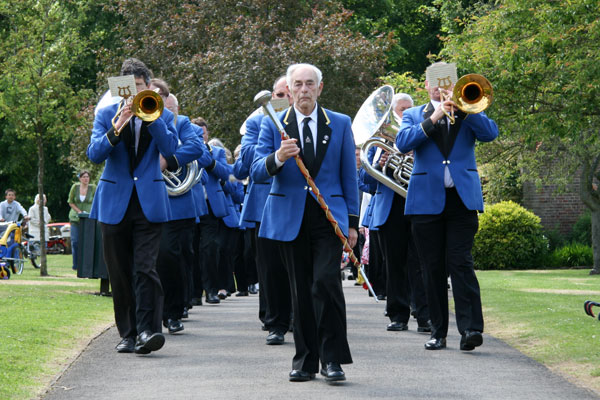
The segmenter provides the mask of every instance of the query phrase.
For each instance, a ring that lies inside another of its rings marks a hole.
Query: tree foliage
[[[323,106],[352,115],[377,84],[377,77],[384,74],[385,52],[390,42],[386,36],[372,42],[345,27],[351,13],[343,11],[334,1],[282,1],[275,4],[267,1],[205,1],[200,4],[181,1],[150,0],[114,1],[108,10],[118,14],[123,21],[144,21],[144,24],[123,24],[117,28],[122,39],[120,48],[104,53],[111,66],[107,75],[117,74],[120,63],[125,57],[135,56],[144,61],[153,71],[154,75],[166,80],[180,100],[181,113],[192,117],[203,116],[208,122],[213,135],[221,137],[231,146],[239,142],[239,129],[244,120],[256,108],[252,102],[255,94],[264,89],[271,89],[275,79],[284,73],[288,65],[297,62],[308,62],[316,65],[323,71],[324,87],[320,102]]]
[[[595,270],[600,267],[600,194],[598,190],[600,154],[599,118],[600,114],[600,3],[592,0],[573,0],[568,2],[533,0],[504,0],[487,14],[462,21],[466,27],[462,33],[448,38],[442,55],[457,62],[462,71],[482,73],[490,79],[495,88],[495,102],[489,113],[499,124],[501,134],[494,158],[517,162],[529,176],[538,179],[545,176],[565,182],[571,180],[575,174],[581,174],[582,180],[580,194],[583,201],[592,211],[594,236]]]

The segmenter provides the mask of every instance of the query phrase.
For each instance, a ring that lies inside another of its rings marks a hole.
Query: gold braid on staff
[[[341,230],[338,223],[333,216],[329,208],[309,172],[305,166],[300,156],[296,155],[294,158],[297,165],[312,191],[314,193],[319,204],[325,213],[327,219],[331,224],[336,234],[342,243],[344,251],[348,253],[351,262],[356,266],[364,281],[376,302],[379,301],[365,273],[363,268],[349,245],[346,237]],[[275,111],[270,103],[271,95],[270,91],[265,90],[260,92],[255,96],[254,101],[256,104],[262,106],[266,115],[268,115],[277,128],[283,141],[289,138],[283,126],[277,117]]]

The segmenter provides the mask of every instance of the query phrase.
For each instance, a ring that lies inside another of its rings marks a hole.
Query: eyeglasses
[[[279,98],[281,98],[286,97],[286,93],[284,92],[278,92],[280,93],[275,93],[275,96]]]

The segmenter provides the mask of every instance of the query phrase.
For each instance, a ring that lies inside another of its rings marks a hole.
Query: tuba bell
[[[167,170],[163,170],[162,174],[166,184],[168,195],[172,197],[176,197],[184,194],[189,191],[192,187],[199,179],[200,173],[197,160],[195,160],[184,166],[180,166],[177,170],[172,172]]]
[[[361,164],[367,173],[383,184],[390,188],[400,195],[406,197],[414,161],[412,156],[400,153],[395,147],[395,137],[399,129],[398,117],[392,108],[392,102],[394,95],[394,91],[391,85],[385,85],[374,91],[361,106],[354,119],[352,125],[356,145],[361,147],[360,156]],[[373,166],[368,159],[368,154],[371,147],[376,147],[391,154],[381,171]]]

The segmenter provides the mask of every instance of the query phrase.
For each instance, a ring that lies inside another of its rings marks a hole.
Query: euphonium
[[[401,196],[406,197],[410,177],[413,167],[413,157],[402,154],[395,148],[395,137],[399,129],[397,118],[392,108],[392,102],[395,90],[389,85],[385,85],[372,93],[363,104],[354,118],[352,125],[356,145],[361,147],[360,157],[361,163],[366,172],[380,182],[393,190]],[[375,168],[368,160],[369,149],[374,146],[389,153],[388,159],[381,171]]]

